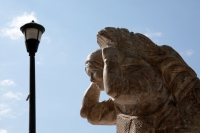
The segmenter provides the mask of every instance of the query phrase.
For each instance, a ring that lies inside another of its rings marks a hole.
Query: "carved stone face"
[[[103,85],[103,70],[101,69],[97,69],[99,68],[95,67],[95,64],[94,66],[95,62],[90,62],[88,61],[85,66],[86,73],[87,73],[90,78],[90,81],[95,84],[96,84],[96,85],[100,90],[104,90]]]
[[[104,65],[102,57],[102,50],[100,49],[95,51],[89,55],[88,56],[86,60],[85,67],[86,72],[90,78],[90,81],[95,84],[96,84],[96,85],[100,90],[104,90],[103,81],[103,65]]]

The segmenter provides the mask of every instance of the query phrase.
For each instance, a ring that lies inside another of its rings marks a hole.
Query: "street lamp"
[[[25,41],[27,52],[29,53],[30,59],[30,85],[29,104],[29,133],[36,133],[36,110],[35,93],[35,54],[37,51],[41,38],[42,34],[44,33],[45,29],[43,26],[38,24],[33,21],[31,22],[26,24],[21,27],[20,29],[24,35],[25,37]]]

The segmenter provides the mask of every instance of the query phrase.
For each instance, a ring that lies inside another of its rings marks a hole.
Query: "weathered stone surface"
[[[177,52],[171,47],[166,45],[162,46],[158,46],[155,44],[148,38],[142,34],[130,32],[127,29],[107,27],[99,32],[97,36],[97,41],[100,47],[100,49],[93,52],[87,58],[85,67],[87,73],[90,77],[91,83],[84,96],[80,113],[82,117],[87,119],[91,124],[102,125],[117,125],[117,133],[200,133],[200,82],[195,72],[188,66]],[[99,98],[101,91],[105,91],[111,98],[99,103]]]

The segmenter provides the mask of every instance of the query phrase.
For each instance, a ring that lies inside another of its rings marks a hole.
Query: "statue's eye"
[[[91,76],[92,74],[92,72],[90,71],[88,71],[88,75]]]
[[[90,69],[86,67],[85,70],[89,77],[91,74],[91,73]]]

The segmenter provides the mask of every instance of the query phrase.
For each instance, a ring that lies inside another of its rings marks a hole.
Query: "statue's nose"
[[[91,74],[90,79],[91,82],[95,82],[95,80],[93,74]]]

